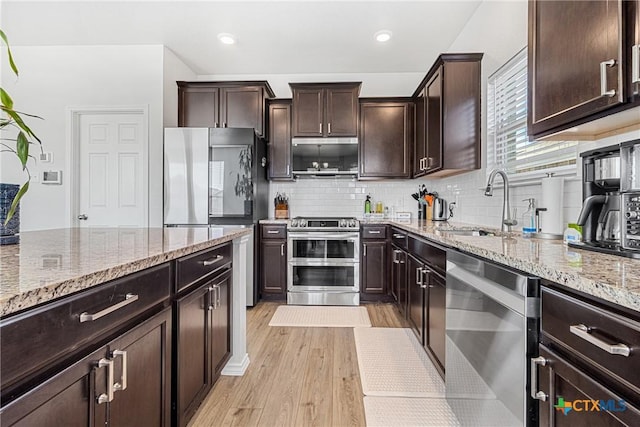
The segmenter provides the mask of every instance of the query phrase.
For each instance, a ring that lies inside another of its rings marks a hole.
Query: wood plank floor
[[[308,328],[270,327],[268,324],[279,303],[264,302],[247,311],[247,346],[251,363],[243,377],[222,376],[202,404],[190,423],[189,427],[218,426],[365,426],[365,421],[362,392],[352,328]],[[409,327],[393,304],[366,304],[373,327]]]

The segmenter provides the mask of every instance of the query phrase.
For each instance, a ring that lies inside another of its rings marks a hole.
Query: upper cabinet
[[[544,1],[534,0],[529,3],[528,84],[528,132],[531,137],[542,137],[571,128],[574,138],[581,133],[594,135],[638,122],[638,113],[612,117],[579,128],[575,127],[640,104],[638,93],[639,75],[633,73],[640,68],[638,51],[639,35],[638,2],[617,0],[561,1]],[[628,123],[624,122],[626,115]]]
[[[412,108],[412,102],[409,98],[402,100],[380,99],[361,99],[360,108],[359,174],[360,178],[411,178],[411,150],[413,145]]]
[[[348,83],[312,84],[302,83],[289,83],[293,93],[292,108],[292,137],[356,137],[358,128],[358,96],[361,82],[351,82]]]
[[[272,180],[293,180],[292,168],[291,135],[291,100],[287,99],[281,100],[269,100],[268,113],[268,135],[269,159],[268,177]]]
[[[413,169],[413,177],[428,175],[435,177],[448,176],[480,168],[481,138],[480,127],[481,61],[483,54],[479,53],[467,54],[441,54],[413,95],[415,107],[415,135]]]
[[[267,82],[186,82],[178,81],[178,126],[185,127],[219,127],[254,128],[258,134],[264,135],[265,99],[274,96],[272,91]]]

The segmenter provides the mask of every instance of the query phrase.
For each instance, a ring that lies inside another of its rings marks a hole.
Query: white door
[[[77,146],[77,188],[79,192],[77,224],[82,227],[143,227],[147,225],[147,216],[148,196],[146,179],[147,165],[145,117],[143,113],[85,113],[76,116],[79,122],[76,128],[78,133],[75,139]]]

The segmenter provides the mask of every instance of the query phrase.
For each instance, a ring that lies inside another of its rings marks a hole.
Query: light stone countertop
[[[250,229],[234,226],[174,228],[71,228],[26,232],[20,233],[20,244],[0,246],[0,316],[4,316],[135,272],[177,258],[230,241],[238,237],[250,234]]]
[[[464,251],[557,283],[566,287],[633,310],[640,312],[640,260],[567,247],[561,240],[550,240],[531,238],[523,238],[519,232],[504,236],[497,230],[487,227],[456,223],[413,220],[407,222],[397,222],[393,220],[373,221],[364,220],[360,223],[386,223],[419,235],[437,243]],[[469,236],[452,234],[444,231],[447,227],[462,228],[477,228],[489,231],[497,231],[497,236]]]

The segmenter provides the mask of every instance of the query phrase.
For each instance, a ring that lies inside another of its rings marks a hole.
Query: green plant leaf
[[[41,143],[40,139],[38,138],[24,122],[19,114],[15,111],[10,109],[2,108],[15,122],[24,132],[34,138],[39,142]]]
[[[4,223],[5,227],[7,225],[9,221],[14,215],[20,200],[27,191],[29,187],[30,180],[28,180],[19,190],[15,197],[14,198]]]
[[[26,166],[29,155],[29,142],[27,138],[24,133],[20,131],[17,137],[16,144],[16,148],[17,154],[22,164],[24,170]]]
[[[5,107],[12,109],[13,107],[13,101],[11,97],[9,95],[4,89],[0,88],[0,100]]]
[[[1,29],[0,32],[0,36],[4,42],[7,47],[8,57],[11,68],[17,77],[19,73],[14,61],[13,58],[8,41],[8,40],[5,34]]]

